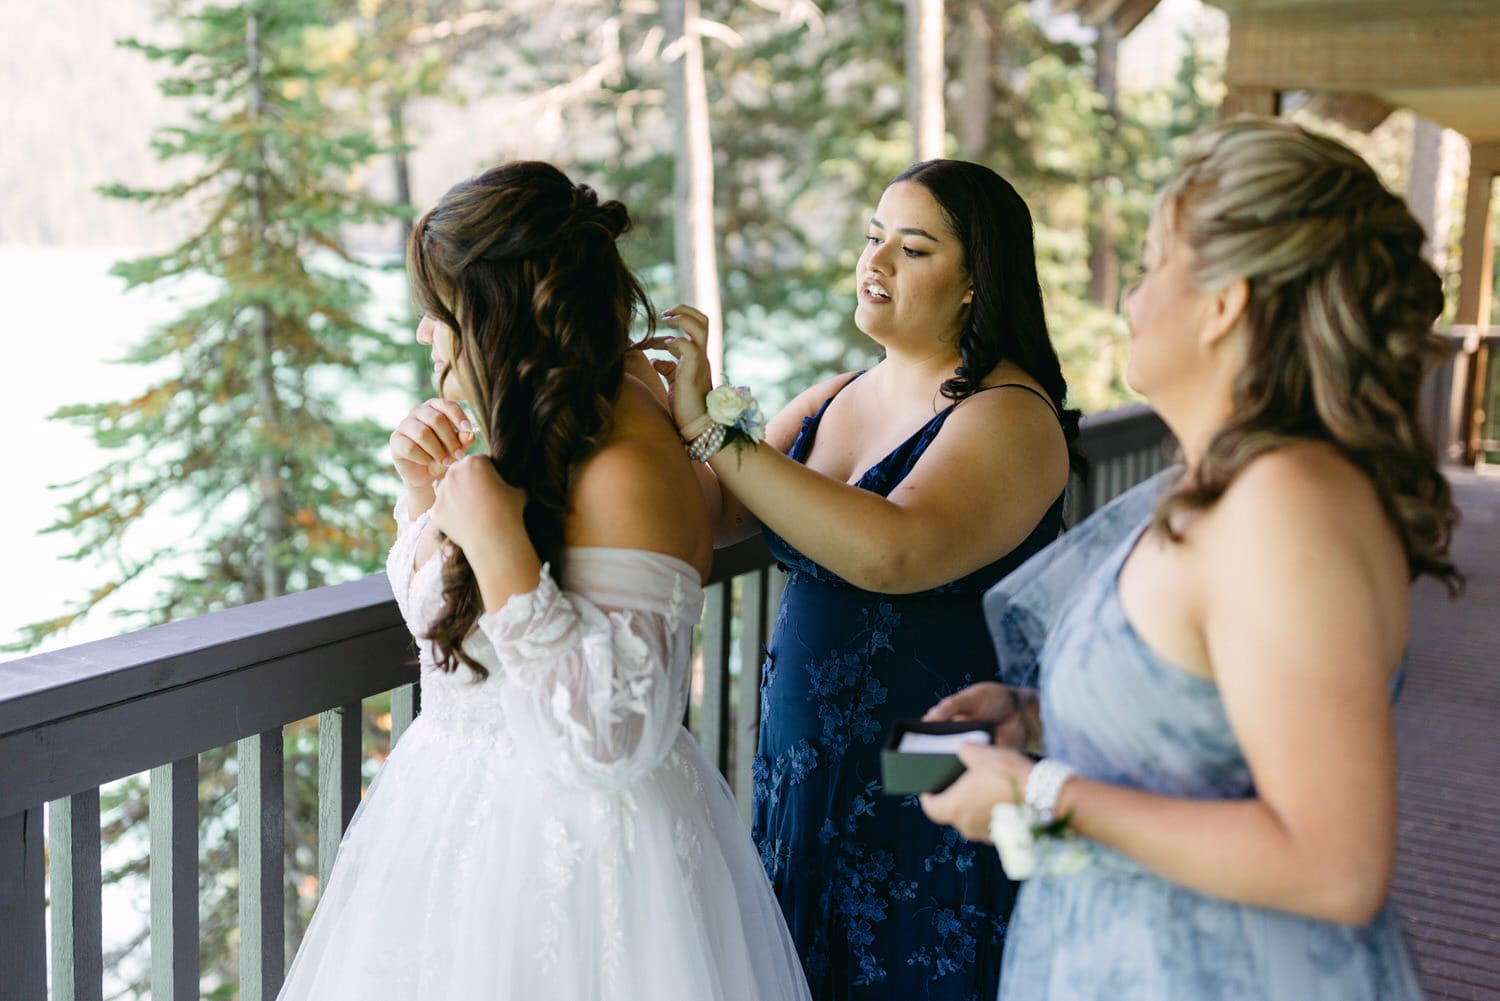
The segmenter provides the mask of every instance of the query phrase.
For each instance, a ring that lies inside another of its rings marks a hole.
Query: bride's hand
[[[526,493],[502,479],[488,455],[468,455],[447,471],[432,507],[432,521],[450,541],[463,550],[473,566],[486,561],[504,562],[520,548],[532,549],[524,527],[523,512],[528,499]]]
[[[435,481],[442,479],[452,466],[462,460],[467,449],[475,441],[475,433],[461,407],[456,402],[434,397],[415,406],[390,435],[389,451],[398,473],[409,488],[429,489]]]

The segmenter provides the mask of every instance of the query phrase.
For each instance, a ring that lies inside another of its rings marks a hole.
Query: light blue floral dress
[[[1037,875],[1023,883],[1006,941],[999,993],[1001,1001],[1114,1001],[1186,999],[1193,1001],[1389,1001],[1422,997],[1390,903],[1369,926],[1355,927],[1224,901],[1173,884],[1108,848],[1083,840],[1087,863],[1079,870],[1059,841],[1043,841]],[[1173,667],[1151,651],[1135,633],[1118,599],[1117,578],[1124,560],[1147,525],[1155,502],[1177,471],[1169,470],[1119,497],[991,589],[985,597],[986,614],[1007,683],[1040,686],[1047,752],[1090,778],[1182,797],[1227,799],[1253,796],[1252,778],[1214,684]]]

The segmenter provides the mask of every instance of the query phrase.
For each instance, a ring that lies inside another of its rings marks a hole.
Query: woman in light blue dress
[[[1458,582],[1446,548],[1456,512],[1416,419],[1420,382],[1443,301],[1439,279],[1421,258],[1422,228],[1347,147],[1284,123],[1242,117],[1196,136],[1161,200],[1145,246],[1145,270],[1126,301],[1133,342],[1129,376],[1178,437],[1184,463],[1122,496],[994,587],[985,604],[1007,682],[976,685],[937,704],[931,718],[1004,716],[1045,755],[1039,760],[1002,746],[962,749],[968,772],[945,793],[922,798],[927,815],[973,839],[998,838],[1008,870],[1034,869],[1022,887],[1005,949],[1000,999],[1385,1000],[1421,997],[1388,897],[1397,836],[1396,764],[1390,711],[1408,633],[1410,580],[1423,573]],[[1064,836],[1038,830],[1050,820],[1067,823]]]

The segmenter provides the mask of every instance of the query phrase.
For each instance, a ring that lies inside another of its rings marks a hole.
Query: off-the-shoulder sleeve
[[[996,650],[1000,679],[1009,686],[1036,687],[1039,675],[1038,657],[1050,631],[1082,580],[1100,565],[1108,554],[1143,527],[1167,485],[1181,473],[1177,467],[1169,468],[1119,495],[991,587],[983,599],[985,618]]]
[[[664,602],[660,608],[606,608],[559,586],[545,566],[536,590],[514,596],[501,608],[478,619],[479,631],[494,651],[487,685],[497,685],[500,704],[518,752],[533,756],[562,783],[619,790],[661,764],[679,735],[689,690],[688,667],[692,620],[676,602]]]

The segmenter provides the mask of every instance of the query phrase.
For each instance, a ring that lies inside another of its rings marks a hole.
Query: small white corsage
[[[1026,880],[1036,871],[1038,841],[1044,837],[1064,837],[1071,816],[1065,816],[1044,824],[1035,809],[1023,803],[1002,802],[992,807],[989,829],[990,836],[999,854],[1002,867],[1007,877],[1014,881]]]
[[[765,437],[765,418],[758,404],[748,388],[722,384],[708,393],[705,399],[706,414],[682,430],[689,456],[697,461],[706,461],[728,444],[734,444],[738,450],[748,443],[755,448]]]
[[[755,445],[763,440],[765,431],[765,418],[748,387],[722,385],[707,393],[705,404],[708,414],[713,423],[726,427],[726,443],[732,443],[738,437]]]
[[[1071,766],[1052,758],[1042,758],[1035,763],[1028,774],[1022,802],[1002,802],[991,808],[990,833],[1007,876],[1014,881],[1024,880],[1034,873],[1037,863],[1037,842],[1041,837],[1072,838],[1068,831],[1072,813],[1057,815],[1058,799],[1063,786],[1078,774]]]

